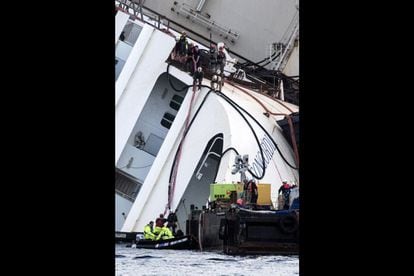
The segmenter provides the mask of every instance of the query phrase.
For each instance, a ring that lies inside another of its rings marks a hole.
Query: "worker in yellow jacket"
[[[168,227],[164,226],[164,222],[165,223],[161,218],[157,218],[153,233],[156,235],[155,240],[165,239],[169,239],[174,238],[174,237],[171,231]]]
[[[153,229],[154,222],[152,221],[150,221],[149,224],[145,225],[144,230],[144,239],[149,240],[154,240],[156,237],[155,233],[154,235],[152,228]]]

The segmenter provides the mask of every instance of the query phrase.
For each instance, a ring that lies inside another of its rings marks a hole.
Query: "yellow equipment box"
[[[272,205],[271,198],[271,184],[259,183],[258,186],[258,196],[257,205]]]
[[[231,192],[234,191],[237,193],[237,198],[241,198],[243,194],[243,183],[217,183],[215,184],[210,184],[210,201],[214,201],[218,199],[230,199]],[[258,183],[258,194],[257,205],[272,205],[271,198],[271,184],[265,183]]]
[[[230,196],[232,191],[236,191],[237,195],[237,198],[240,198],[243,192],[243,184],[239,183],[216,183],[214,184],[210,184],[210,201],[214,201],[218,199],[230,199]]]

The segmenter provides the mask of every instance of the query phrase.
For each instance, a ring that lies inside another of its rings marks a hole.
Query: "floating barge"
[[[269,190],[267,184],[258,184],[260,190],[258,204],[239,206],[236,202],[242,192],[239,184],[211,184],[211,193],[210,198],[216,198],[210,203],[209,208],[204,207],[201,211],[191,205],[191,211],[186,222],[186,235],[172,239],[156,241],[143,240],[143,233],[117,233],[117,241],[124,241],[134,244],[136,248],[159,249],[197,249],[203,251],[220,251],[230,255],[264,254],[293,255],[299,254],[299,199],[294,191],[289,210],[274,210],[269,198]]]
[[[186,230],[188,234],[194,236],[198,240],[199,250],[221,250],[227,254],[280,254],[287,255],[299,253],[299,213],[298,198],[292,201],[290,210],[272,210],[272,205],[252,205],[245,208],[237,205],[235,199],[225,195],[224,197],[219,195],[212,206],[215,207],[202,210],[192,210],[188,221]],[[227,191],[227,195],[232,195],[231,191]]]
[[[198,247],[197,241],[191,236],[184,236],[180,237],[176,237],[172,239],[164,240],[153,241],[151,240],[138,240],[136,243],[136,248],[157,249],[197,249]]]
[[[224,212],[217,212],[214,210],[194,210],[190,216],[188,223],[189,234],[196,237],[198,241],[198,246],[200,250],[221,250],[227,254],[299,254],[299,210],[282,210],[278,211],[252,210],[238,207],[234,207]]]

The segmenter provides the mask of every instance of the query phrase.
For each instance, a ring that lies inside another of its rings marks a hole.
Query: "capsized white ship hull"
[[[117,202],[116,211],[116,230],[127,232],[141,231],[150,220],[154,220],[161,213],[175,210],[178,217],[178,227],[185,232],[185,223],[192,204],[200,209],[208,202],[210,184],[216,182],[228,183],[240,181],[240,175],[232,173],[233,164],[236,151],[240,154],[248,154],[252,172],[260,178],[259,183],[271,183],[271,200],[276,207],[277,193],[283,178],[299,184],[298,172],[293,151],[275,120],[283,119],[283,115],[264,115],[268,113],[287,114],[298,111],[298,107],[288,103],[280,103],[273,99],[226,82],[219,93],[205,87],[193,93],[192,87],[178,91],[174,90],[192,84],[192,79],[187,73],[167,64],[166,61],[176,43],[174,37],[138,21],[125,20],[125,15],[118,11],[116,24],[124,24],[124,28],[117,26],[117,30],[125,29],[133,23],[130,33],[135,41],[128,44],[129,37],[124,41],[117,41],[117,59],[125,58],[117,76],[116,87],[116,151],[115,158],[117,174],[116,191]],[[204,79],[203,84],[209,87],[209,80]]]

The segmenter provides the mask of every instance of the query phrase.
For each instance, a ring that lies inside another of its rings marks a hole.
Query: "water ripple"
[[[226,255],[221,252],[210,252],[206,251],[202,252],[195,250],[159,250],[128,248],[121,245],[116,245],[115,272],[116,276],[189,276],[197,275],[226,276],[276,275],[279,276],[294,276],[299,274],[299,256],[263,256],[259,255],[241,256],[232,256]]]

